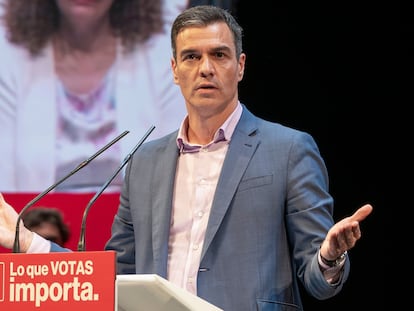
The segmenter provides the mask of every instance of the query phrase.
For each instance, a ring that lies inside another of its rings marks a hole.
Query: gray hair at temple
[[[179,33],[184,29],[190,27],[194,27],[207,26],[219,22],[223,22],[227,24],[233,35],[236,53],[236,57],[238,58],[242,52],[242,42],[243,30],[234,17],[226,10],[217,6],[207,5],[201,5],[199,6],[195,6],[185,10],[177,16],[172,26],[171,35],[171,44],[173,57],[176,61],[176,40]]]

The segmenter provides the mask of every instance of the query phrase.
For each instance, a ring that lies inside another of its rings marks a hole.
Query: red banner
[[[112,222],[119,204],[119,193],[103,193],[91,208],[87,218],[86,247],[86,251],[103,251],[106,241],[110,238]],[[40,206],[57,208],[62,211],[65,221],[70,228],[71,232],[69,240],[64,246],[72,250],[77,249],[82,219],[84,211],[89,201],[94,195],[94,193],[84,193],[80,194],[72,193],[51,193],[42,198],[33,208]],[[18,212],[31,200],[36,197],[37,193],[3,193],[5,198]],[[0,246],[0,253],[8,253],[11,251]]]
[[[97,251],[95,252],[78,252],[35,254],[24,254],[20,253],[6,254],[0,254],[0,309],[10,311],[18,310],[67,311],[89,311],[93,310],[106,311],[113,311],[115,307],[115,281],[116,277],[115,266],[115,251]]]

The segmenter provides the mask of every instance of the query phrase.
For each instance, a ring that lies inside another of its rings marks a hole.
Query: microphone
[[[129,161],[133,155],[155,128],[155,126],[151,126],[134,148],[127,155],[124,159],[121,164],[117,169],[111,176],[102,186],[96,193],[88,203],[84,211],[83,215],[81,228],[80,235],[78,243],[78,251],[85,251],[86,247],[85,244],[86,226],[86,222],[87,216],[91,207],[96,201],[98,198],[110,184],[117,175],[122,169]]]
[[[126,130],[104,146],[94,154],[90,157],[82,162],[74,169],[68,174],[42,192],[29,202],[23,208],[18,215],[17,219],[15,235],[14,243],[13,248],[13,253],[20,253],[20,245],[19,238],[20,222],[23,215],[25,211],[31,207],[47,194],[67,179],[89,164],[93,160],[122,138],[130,132]]]

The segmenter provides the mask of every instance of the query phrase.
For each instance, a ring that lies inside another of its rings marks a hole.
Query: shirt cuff
[[[346,259],[339,263],[337,266],[331,267],[325,264],[322,260],[321,255],[319,250],[318,257],[318,262],[325,279],[328,283],[333,284],[337,283],[340,278],[342,274]]]
[[[51,242],[37,234],[38,233],[33,232],[33,239],[26,253],[49,253],[51,248]]]

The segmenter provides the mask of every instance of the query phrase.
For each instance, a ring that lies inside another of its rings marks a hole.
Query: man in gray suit
[[[238,83],[243,79],[246,57],[242,50],[242,29],[228,12],[215,6],[197,6],[186,10],[176,18],[171,33],[173,56],[171,63],[175,81],[180,87],[184,97],[188,114],[178,131],[143,145],[129,162],[117,212],[106,249],[117,251],[117,270],[119,274],[156,273],[226,311],[281,310],[302,310],[299,286],[300,281],[308,293],[318,299],[327,299],[340,292],[349,274],[350,264],[347,253],[361,237],[359,223],[372,212],[372,206],[367,204],[358,209],[354,214],[334,224],[333,217],[333,200],[328,191],[328,177],[325,165],[314,140],[309,134],[258,118],[251,113],[238,99]],[[14,233],[14,221],[7,221],[16,217],[11,207],[0,197],[0,233],[9,232],[0,236],[0,245],[12,247]],[[23,251],[47,250],[52,251],[62,250],[58,246],[24,230],[21,235],[21,247]]]

